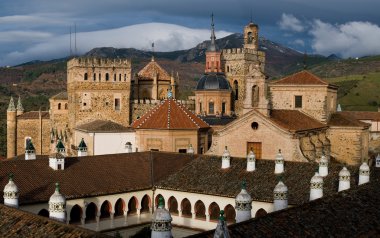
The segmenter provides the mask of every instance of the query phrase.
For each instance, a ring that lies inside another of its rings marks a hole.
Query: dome
[[[346,167],[343,167],[341,171],[339,173],[339,177],[349,177],[350,176],[350,172],[348,171]]]
[[[275,194],[277,192],[288,192],[288,189],[286,185],[281,181],[280,180],[276,186],[275,186],[274,190]]]
[[[200,78],[197,85],[196,90],[230,90],[231,88],[229,83],[225,77],[226,76],[222,73],[206,73]]]
[[[311,183],[315,183],[313,184],[318,183],[323,183],[323,180],[322,175],[321,177],[317,171],[313,177],[312,176]]]
[[[153,219],[152,217],[153,222],[171,222],[172,220],[172,218],[168,210],[165,209],[164,205],[164,201],[162,197],[160,197],[159,200],[159,204],[153,215]]]
[[[365,162],[363,162],[359,169],[359,171],[369,171],[370,169],[367,163]]]
[[[49,200],[49,203],[56,203],[54,204],[61,203],[65,203],[66,201],[65,197],[60,193],[59,183],[56,183],[56,187],[55,192],[51,196]]]
[[[235,200],[237,201],[235,202],[244,203],[251,203],[252,201],[252,199],[248,192],[247,192],[246,188],[246,184],[244,181],[242,184],[242,188],[240,193],[236,196]]]
[[[3,188],[5,189],[3,190],[5,194],[9,194],[10,193],[14,194],[18,194],[19,191],[17,186],[14,182],[13,179],[13,175],[10,175],[9,177],[9,181],[7,185]]]

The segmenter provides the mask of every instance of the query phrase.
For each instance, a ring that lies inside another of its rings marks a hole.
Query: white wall
[[[94,136],[94,155],[110,154],[125,153],[125,146],[126,142],[131,142],[132,144],[132,152],[136,152],[136,139],[135,132],[125,132],[121,133],[95,133]]]

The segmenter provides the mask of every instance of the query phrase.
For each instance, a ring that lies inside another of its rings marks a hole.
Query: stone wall
[[[51,125],[49,119],[40,119],[17,119],[17,155],[25,154],[25,146],[26,138],[31,138],[37,154],[50,154],[50,131]],[[42,147],[42,152],[41,150]]]
[[[225,110],[224,115],[230,115],[231,113],[231,91],[211,91],[203,90],[201,91],[196,91],[195,93],[196,108],[195,112],[197,115],[202,114],[205,112],[206,115],[220,115],[222,112],[222,103],[225,103]],[[210,101],[214,103],[214,113],[210,114],[209,105]],[[202,110],[200,107],[201,103],[202,105]]]

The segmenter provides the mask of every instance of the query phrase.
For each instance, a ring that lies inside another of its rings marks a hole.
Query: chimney
[[[222,156],[222,169],[225,169],[230,167],[230,154],[227,148],[227,146],[225,146],[225,148],[224,152]]]
[[[362,162],[364,163],[360,166],[359,171],[359,183],[358,183],[359,185],[364,184],[369,182],[370,178],[370,169],[367,163],[366,162]]]
[[[284,159],[281,153],[281,149],[279,149],[279,153],[276,155],[275,160],[275,174],[280,174],[284,172]]]
[[[59,153],[54,153],[49,156],[49,166],[54,170],[64,170],[65,160],[65,156]]]
[[[189,144],[189,147],[187,151],[188,154],[194,154],[194,147],[193,149],[192,144]]]
[[[244,181],[243,180],[242,185],[241,192],[236,196],[235,201],[236,218],[236,222],[241,222],[247,220],[251,218],[252,203],[252,199],[246,189],[246,182]]]
[[[280,177],[278,182],[274,189],[274,211],[285,209],[288,207],[288,189],[286,185],[282,182],[282,178]]]
[[[154,212],[152,217],[151,230],[151,237],[154,238],[167,238],[172,237],[172,233],[171,232],[172,226],[171,224],[172,218],[168,210],[166,208],[165,210],[164,199],[160,196],[158,203],[159,203],[157,208]]]
[[[31,140],[28,140],[26,145],[25,152],[25,160],[34,160],[36,159],[36,155],[34,146]]]
[[[345,166],[344,166],[340,172],[339,173],[339,183],[338,192],[349,189],[350,187],[350,173]]]
[[[226,220],[225,222],[224,212],[222,209],[220,212],[219,220],[217,226],[215,230],[214,237],[221,238],[230,238],[228,230]]]
[[[326,157],[327,156],[322,155],[319,163],[319,175],[323,177],[326,177],[328,174],[328,161]]]
[[[20,207],[19,206],[18,200],[19,196],[19,190],[16,184],[14,183],[13,178],[13,174],[9,174],[9,181],[7,185],[5,186],[3,191],[4,193],[3,197],[4,199],[4,205],[16,208]]]
[[[59,183],[56,183],[55,186],[56,186],[55,191],[49,200],[49,218],[63,222],[65,222],[66,218],[66,200],[64,196],[60,193],[60,188]]]
[[[128,153],[132,153],[132,143],[131,142],[127,142],[125,145],[125,152]]]
[[[254,151],[253,153],[252,147],[251,149],[247,156],[247,170],[248,172],[256,170],[255,169],[255,160],[256,162]]]
[[[310,201],[323,197],[323,177],[320,176],[318,172],[315,172],[315,174],[312,178],[310,182]]]

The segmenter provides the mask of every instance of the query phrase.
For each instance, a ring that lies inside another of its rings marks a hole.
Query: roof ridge
[[[181,103],[177,103],[177,104],[179,107],[191,121],[199,128],[200,128],[200,125],[197,123],[196,122],[193,118],[191,118],[187,111],[186,111],[184,107]]]

